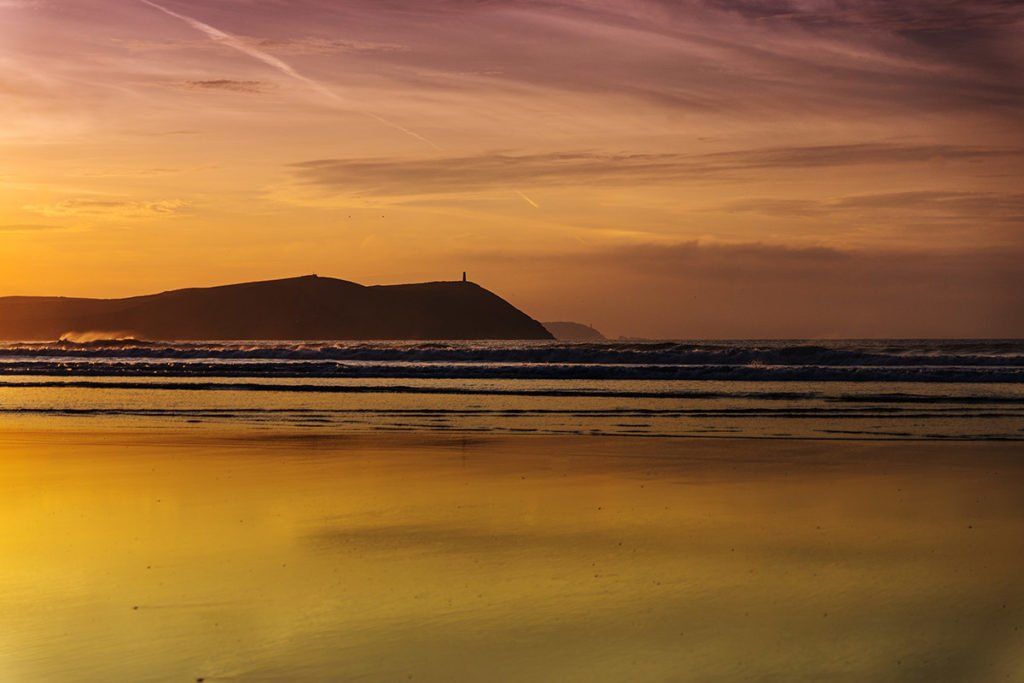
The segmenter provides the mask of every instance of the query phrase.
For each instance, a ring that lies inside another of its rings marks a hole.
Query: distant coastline
[[[574,322],[560,321],[558,322],[543,322],[544,327],[559,341],[603,341],[607,339],[600,331],[590,325]]]

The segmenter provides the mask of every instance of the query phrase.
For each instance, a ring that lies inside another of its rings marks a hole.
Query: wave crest
[[[90,331],[82,332],[70,331],[61,335],[55,344],[62,348],[73,347],[92,347],[103,348],[119,346],[129,346],[149,345],[153,343],[137,338],[131,332],[111,331]]]

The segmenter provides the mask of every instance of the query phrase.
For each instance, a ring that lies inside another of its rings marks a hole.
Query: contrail
[[[520,197],[533,207],[537,209],[541,209],[540,205],[533,200],[524,193],[518,190],[514,190]]]
[[[140,0],[140,2],[182,21],[214,41],[241,52],[274,68],[286,75],[300,82],[336,103],[348,109],[346,100],[324,85],[298,72],[290,65],[282,60],[251,46],[241,39],[191,17],[175,12],[149,0]],[[393,128],[435,148],[440,149],[437,144],[417,133],[371,112],[360,110],[354,110],[382,124]]]

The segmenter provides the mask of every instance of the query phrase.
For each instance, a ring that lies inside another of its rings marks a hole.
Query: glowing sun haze
[[[123,296],[180,287],[317,273],[369,283],[456,279],[463,271],[539,319],[581,319],[617,336],[1024,336],[1024,5],[1016,0],[862,0],[430,0],[0,0],[0,294]]]

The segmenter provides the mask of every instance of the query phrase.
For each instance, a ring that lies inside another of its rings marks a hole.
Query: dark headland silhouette
[[[558,340],[565,341],[600,341],[607,339],[600,331],[593,327],[582,323],[563,321],[557,322],[542,322],[543,326]]]
[[[553,337],[541,324],[487,289],[466,281],[377,286],[366,286],[344,280],[313,276],[203,288],[193,288],[122,299],[96,299],[53,297],[0,297],[0,340],[55,340],[67,335],[113,336],[157,340],[360,340],[549,339]]]

